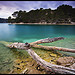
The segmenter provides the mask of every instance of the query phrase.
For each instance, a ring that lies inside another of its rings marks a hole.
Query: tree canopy
[[[59,23],[64,23],[68,22],[66,23],[75,22],[75,8],[71,8],[73,7],[69,5],[63,5],[65,4],[62,5],[58,7],[56,8],[58,9],[52,10],[50,8],[48,9],[44,9],[42,8],[34,10],[30,10],[29,12],[23,11],[22,10],[16,11],[11,15],[14,17],[15,17],[15,19],[8,17],[8,22],[12,22],[15,23],[13,22],[20,23],[20,22],[27,23],[37,23],[42,22],[51,23],[55,22],[58,23],[61,22]]]

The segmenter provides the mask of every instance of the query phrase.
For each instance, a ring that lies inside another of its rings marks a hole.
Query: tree
[[[8,19],[8,23],[11,23],[12,21],[11,16],[9,16]]]
[[[14,12],[12,15],[13,17],[17,17],[18,15],[18,11]]]

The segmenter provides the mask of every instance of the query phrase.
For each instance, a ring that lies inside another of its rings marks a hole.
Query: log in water
[[[64,51],[75,52],[75,49],[62,48],[58,47],[52,47],[48,46],[36,45],[42,43],[47,43],[59,40],[64,39],[62,38],[57,37],[59,38],[54,38],[50,40],[51,39],[45,39],[37,41],[33,43],[27,44],[29,43],[14,43],[10,45],[7,46],[10,48],[15,48],[22,49],[26,50],[29,54],[36,62],[42,66],[47,70],[51,72],[57,73],[60,74],[75,74],[75,69],[70,68],[62,66],[52,64],[48,62],[47,62],[39,57],[30,47],[34,47],[39,48],[50,50],[60,50]]]
[[[30,43],[31,48],[32,47],[39,48],[47,50],[56,50],[69,52],[75,53],[75,49],[64,48],[60,47],[50,46],[48,46],[36,45],[42,43],[47,43],[54,42],[55,41],[65,39],[62,37],[57,37],[53,38],[49,39],[50,38],[40,40]],[[24,43],[14,43],[10,45],[8,45],[8,47],[13,48],[24,49],[28,49],[30,47],[26,47],[26,44]]]

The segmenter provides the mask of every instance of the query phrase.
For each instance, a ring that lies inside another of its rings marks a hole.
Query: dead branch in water
[[[62,51],[75,53],[75,49],[64,48],[60,47],[52,46],[48,46],[36,45],[30,45],[35,48],[39,48],[47,50],[55,50]]]
[[[47,70],[51,72],[62,74],[75,74],[75,69],[73,69],[66,67],[52,64],[48,62],[47,62],[39,57],[32,49],[28,49],[27,51],[29,54],[36,62]]]
[[[55,41],[65,39],[62,37],[56,37],[58,38],[54,38],[48,39],[50,38],[40,40],[30,43],[30,46],[35,48],[39,48],[47,50],[56,50],[69,52],[75,53],[75,49],[64,48],[60,47],[52,46],[48,46],[36,45],[42,43],[47,43],[54,42]],[[10,45],[8,45],[8,47],[13,48],[23,49],[27,49],[27,47],[25,47],[25,43],[14,43]]]
[[[42,39],[31,43],[29,43],[34,45],[35,44],[47,43],[50,43],[56,41],[64,39],[64,37],[56,37],[54,38],[50,38]]]
[[[66,67],[52,64],[48,62],[47,62],[39,57],[30,47],[40,48],[50,50],[58,50],[71,52],[75,52],[75,49],[70,49],[66,48],[56,47],[46,46],[38,45],[36,44],[44,43],[48,43],[59,40],[63,39],[65,38],[57,37],[59,38],[54,38],[50,40],[51,39],[43,39],[35,42],[29,43],[31,44],[25,43],[14,43],[10,45],[7,46],[10,48],[15,48],[22,49],[26,50],[33,59],[39,64],[47,70],[51,72],[62,74],[75,74],[75,69],[73,69]]]

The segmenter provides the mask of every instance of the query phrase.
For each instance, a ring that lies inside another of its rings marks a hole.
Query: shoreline
[[[75,23],[72,24],[71,22],[71,24],[67,23],[58,23],[60,24],[52,23],[9,23],[9,25],[14,24],[12,25],[21,24],[19,25],[24,24],[31,25],[29,24],[38,25],[75,25]]]

